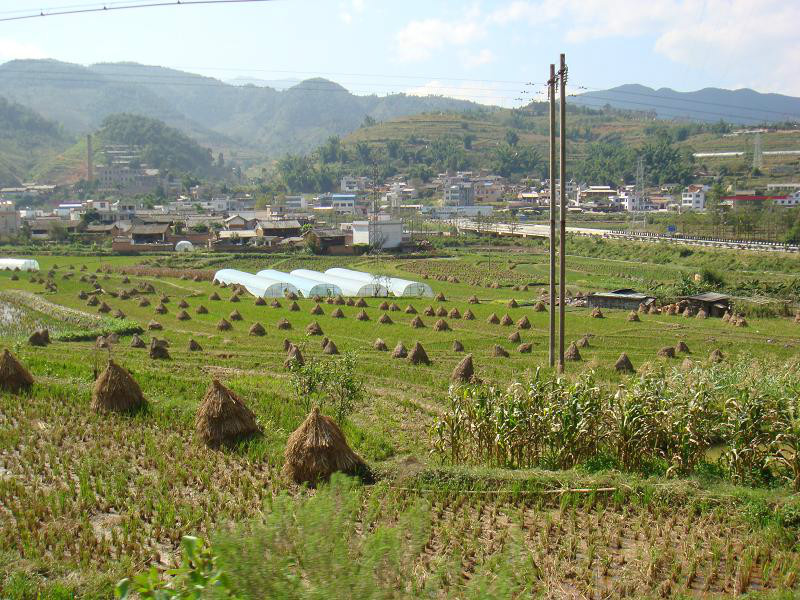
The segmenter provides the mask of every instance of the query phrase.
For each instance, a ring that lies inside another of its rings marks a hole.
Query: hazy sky
[[[685,91],[711,86],[731,88],[751,87],[760,91],[800,95],[800,0],[489,0],[470,2],[443,0],[276,0],[253,4],[168,7],[0,22],[0,63],[14,58],[51,58],[84,64],[107,61],[130,61],[174,67],[220,78],[255,77],[262,79],[304,78],[317,75],[331,78],[356,93],[432,92],[510,106],[542,89],[524,84],[545,81],[549,63],[558,61],[558,52],[566,52],[570,71],[570,87],[604,88],[630,82]],[[98,7],[101,3],[84,0],[1,0],[0,18],[68,6]],[[143,0],[107,4],[137,4]]]

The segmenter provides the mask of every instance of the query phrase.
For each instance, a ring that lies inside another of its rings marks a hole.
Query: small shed
[[[637,310],[640,304],[648,306],[655,301],[655,297],[644,294],[631,289],[626,288],[616,290],[609,292],[598,292],[592,293],[587,296],[587,305],[591,308],[599,308],[629,310]]]
[[[679,299],[687,301],[692,308],[696,311],[703,309],[709,317],[722,317],[725,313],[729,311],[731,302],[730,296],[714,292],[707,292],[705,293],[682,297]]]

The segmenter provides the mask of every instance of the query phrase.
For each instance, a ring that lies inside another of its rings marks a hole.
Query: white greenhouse
[[[326,297],[343,294],[342,288],[334,284],[306,278],[272,269],[266,269],[258,272],[256,276],[283,282],[293,285],[304,297],[309,298],[316,296]]]
[[[174,249],[178,252],[190,252],[194,250],[194,246],[190,241],[186,240],[182,240],[177,242]]]
[[[383,286],[373,282],[367,283],[355,280],[311,270],[303,269],[292,270],[290,274],[338,286],[341,290],[342,294],[346,296],[373,297],[388,295],[388,290]]]
[[[0,258],[0,270],[38,271],[40,268],[38,262],[33,259],[22,259]]]
[[[283,282],[268,278],[258,276],[245,272],[233,269],[223,269],[216,272],[214,276],[214,280],[228,285],[237,284],[244,286],[247,291],[253,295],[259,297],[281,297],[290,292],[298,293],[298,291],[294,286]]]
[[[387,276],[377,276],[366,272],[358,271],[342,268],[330,268],[325,271],[326,274],[350,279],[367,283],[378,283],[384,286],[395,296],[399,297],[404,296],[408,297],[412,296],[421,297],[433,297],[434,293],[430,286],[425,283]]]

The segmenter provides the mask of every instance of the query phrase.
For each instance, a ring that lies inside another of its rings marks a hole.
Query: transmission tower
[[[760,170],[763,166],[763,155],[761,141],[761,134],[757,132],[754,138],[753,157],[753,169],[758,169]]]

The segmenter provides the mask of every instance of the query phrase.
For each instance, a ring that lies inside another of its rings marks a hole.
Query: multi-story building
[[[462,182],[446,185],[443,190],[442,206],[473,206],[475,203],[475,190],[471,182]]]
[[[704,211],[706,207],[706,194],[710,189],[708,185],[692,184],[687,187],[682,193],[681,200],[681,209],[683,210]]]
[[[15,235],[19,229],[20,225],[20,217],[14,203],[10,201],[0,201],[0,236],[6,236]]]
[[[399,220],[392,220],[389,215],[378,215],[377,218],[366,221],[356,221],[352,222],[353,244],[356,245],[362,244],[382,249],[394,249],[400,247],[403,242],[403,223]]]

